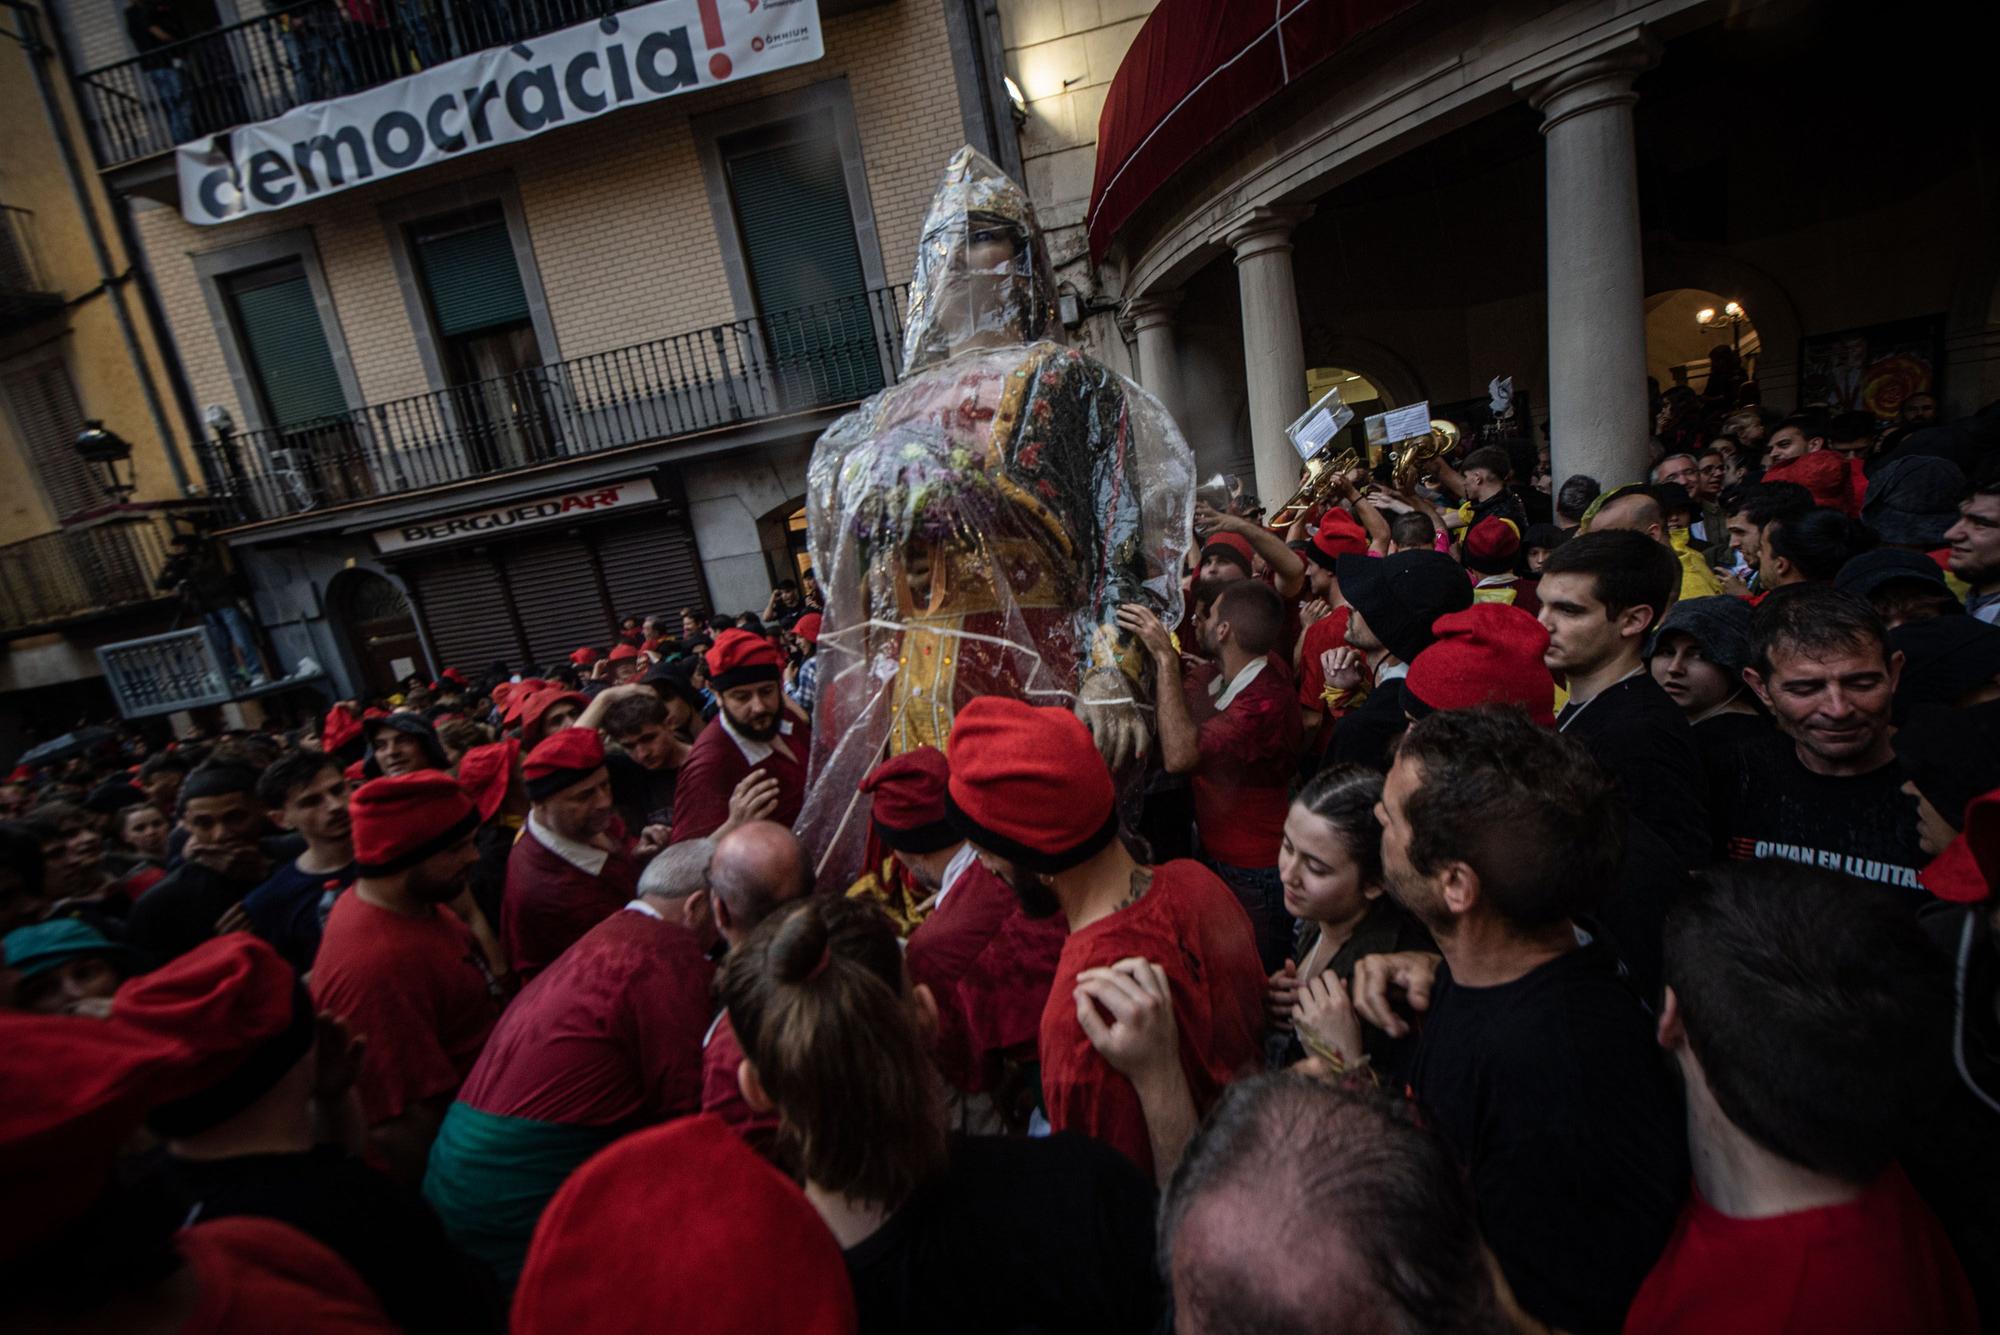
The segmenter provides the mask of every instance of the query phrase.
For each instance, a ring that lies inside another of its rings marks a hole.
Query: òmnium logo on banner
[[[176,154],[183,214],[191,223],[210,225],[297,205],[356,185],[432,165],[460,154],[523,139],[614,110],[818,60],[824,53],[816,0],[658,0],[508,47],[486,49],[358,94],[300,107],[278,117],[180,146]]]
[[[652,479],[642,477],[486,509],[374,531],[372,536],[380,553],[388,554],[477,535],[502,533],[509,529],[586,516],[658,499]]]

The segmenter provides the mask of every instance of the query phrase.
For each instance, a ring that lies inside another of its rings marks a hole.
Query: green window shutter
[[[238,278],[231,284],[239,330],[256,380],[273,425],[281,429],[348,412],[348,404],[305,272],[295,261]]]
[[[883,377],[839,148],[833,133],[806,121],[793,121],[745,136],[734,145],[723,145],[740,234],[763,329],[763,340],[782,397],[793,404],[831,403],[860,398],[880,387]]]
[[[478,220],[461,219],[462,225],[420,230],[414,244],[418,266],[428,294],[438,335],[444,338],[527,321],[531,314],[505,220],[484,211]]]
[[[758,306],[765,315],[861,294],[865,288],[838,144],[829,132],[734,153],[728,159],[731,188]]]

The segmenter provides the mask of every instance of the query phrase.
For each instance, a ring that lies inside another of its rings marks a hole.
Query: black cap
[[[1942,572],[1935,562],[1922,553],[1893,548],[1877,548],[1852,557],[1843,564],[1833,580],[1835,588],[1866,598],[1886,585],[1904,582],[1919,583],[1942,592],[1950,592]]]
[[[1343,598],[1353,606],[1388,651],[1406,664],[1434,640],[1432,627],[1439,617],[1468,608],[1473,602],[1472,583],[1462,568],[1448,556],[1435,551],[1408,551],[1386,556],[1342,555],[1335,570]]]

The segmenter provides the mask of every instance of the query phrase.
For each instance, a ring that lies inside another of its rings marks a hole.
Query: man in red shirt
[[[811,888],[809,859],[791,830],[770,821],[752,821],[734,828],[717,840],[707,873],[707,891],[715,928],[732,950],[780,905],[804,896]],[[776,1115],[754,1111],[741,1094],[738,1074],[745,1057],[725,1011],[718,1008],[703,1042],[701,1112],[715,1114],[759,1148],[768,1147],[777,1127]]]
[[[565,728],[538,745],[523,764],[523,776],[532,807],[524,832],[510,853],[502,907],[501,940],[519,978],[525,984],[597,924],[630,901],[636,891],[640,867],[628,852],[621,828],[616,826],[605,750],[594,729]]]
[[[1151,1178],[1154,1152],[1136,1088],[1096,1051],[1078,1018],[1078,974],[1140,955],[1164,969],[1176,1021],[1180,1062],[1197,1115],[1205,1113],[1226,1083],[1259,1067],[1265,981],[1249,919],[1226,885],[1200,864],[1185,859],[1149,867],[1134,859],[1119,836],[1113,781],[1086,728],[1067,709],[1035,707],[1004,697],[979,697],[959,712],[949,746],[948,816],[989,867],[1010,884],[1031,916],[1063,915],[1069,928],[1039,1032],[1044,1107],[1053,1128],[1079,1130],[1119,1149]]]
[[[472,842],[479,816],[454,779],[441,771],[427,770],[365,783],[352,797],[349,808],[358,880],[336,900],[326,924],[312,979],[314,1004],[342,1018],[366,1046],[357,1084],[373,1157],[408,1183],[418,1182],[443,1111],[484,1045],[500,1011],[500,994],[469,927],[443,907],[464,892],[478,856]]]
[[[976,850],[952,827],[945,810],[950,765],[936,748],[922,747],[884,761],[862,781],[861,791],[869,797],[875,834],[930,897],[931,909],[908,939],[906,961],[912,982],[929,986],[939,1008],[935,1055],[941,1070],[957,1089],[972,1095],[999,1089],[1009,1057],[1031,1060],[1066,931],[1060,918],[1030,919],[1010,888],[977,860]]]
[[[1291,677],[1275,654],[1285,618],[1278,594],[1257,581],[1234,581],[1223,586],[1196,626],[1201,649],[1221,667],[1204,689],[1181,685],[1179,656],[1158,617],[1135,603],[1120,609],[1119,624],[1137,635],[1153,657],[1159,685],[1157,715],[1163,766],[1168,772],[1192,774],[1196,824],[1205,860],[1229,885],[1250,916],[1267,973],[1281,967],[1291,948],[1292,920],[1285,908],[1276,862],[1303,740]]]
[[[1719,863],[1688,887],[1669,913],[1665,937],[1666,992],[1658,1024],[1659,1042],[1675,1056],[1686,1092],[1695,1191],[1625,1319],[1628,1335],[1826,1330],[1893,1330],[1928,1335],[1975,1331],[1980,1325],[1965,1275],[1941,1227],[1894,1161],[1896,1141],[1939,1097],[1948,1074],[1953,995],[1944,965],[1907,909],[1843,876],[1773,860],[1746,864]]]
[[[671,842],[711,836],[729,820],[729,800],[736,787],[753,769],[768,772],[779,781],[778,801],[769,818],[786,826],[797,820],[805,795],[806,771],[811,752],[811,728],[803,715],[787,705],[782,686],[785,656],[766,639],[743,630],[722,631],[706,656],[711,688],[720,704],[719,712],[698,737],[682,765],[675,790]]]
[[[591,929],[521,992],[505,1013],[444,1120],[429,1160],[423,1189],[458,1245],[489,1263],[505,1288],[511,1288],[542,1207],[572,1170],[603,1145],[632,1128],[696,1112],[700,1107],[703,1039],[712,1009],[709,994],[712,968],[695,933],[680,922],[682,902],[650,875],[630,902]]]

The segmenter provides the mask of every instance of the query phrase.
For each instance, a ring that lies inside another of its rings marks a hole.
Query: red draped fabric
[[[1238,121],[1365,32],[1415,5],[1419,0],[1161,0],[1135,38],[1110,87],[1099,122],[1095,180],[1087,222],[1092,258],[1101,259],[1117,232],[1152,193]]]

